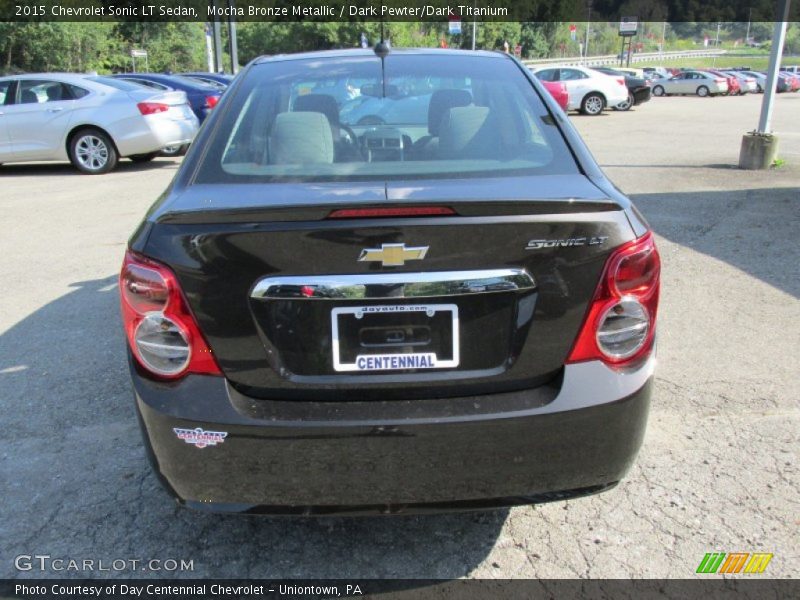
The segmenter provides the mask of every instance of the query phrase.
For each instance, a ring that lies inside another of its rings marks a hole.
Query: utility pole
[[[210,24],[205,24],[205,36],[206,48],[207,68],[208,72],[212,73],[215,71],[214,66],[214,54],[212,40],[212,33]]]
[[[665,51],[665,43],[666,21],[664,21],[662,25],[661,47],[661,55],[663,58],[663,55]]]
[[[589,47],[589,43],[591,23],[591,13],[593,0],[587,0],[586,8],[587,12],[586,11],[587,16],[586,31],[584,47],[584,64],[587,65],[588,63]]]
[[[214,50],[214,60],[213,71],[217,73],[224,71],[223,54],[223,49],[221,37],[221,25],[218,11],[220,4],[220,0],[209,0],[215,10],[212,19],[213,42]]]
[[[475,0],[474,5],[473,19],[472,36],[472,50],[474,51],[476,48],[476,32],[477,22],[476,18],[477,10],[477,0]]]
[[[752,12],[752,8],[749,8],[749,12],[747,26],[745,41],[745,43],[746,47],[749,43],[750,35],[749,36],[750,30]]]
[[[235,0],[228,0],[228,5],[230,9],[228,21],[228,26],[229,48],[231,72],[232,76],[238,74],[238,47],[236,21],[234,16],[235,12]]]
[[[717,26],[716,39],[715,44],[715,48],[719,48],[720,36],[720,32],[721,22],[718,22]]]
[[[584,64],[587,65],[588,63],[588,58],[589,40],[590,34],[591,22],[587,22],[585,41],[584,48]]]

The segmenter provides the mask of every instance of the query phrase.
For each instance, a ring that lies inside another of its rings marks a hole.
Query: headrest
[[[439,137],[438,156],[443,159],[474,158],[491,158],[497,155],[500,142],[498,130],[492,123],[489,107],[477,106],[449,108],[441,122]]]
[[[434,92],[431,96],[428,111],[428,129],[430,134],[434,136],[439,135],[439,127],[442,119],[449,108],[467,106],[472,103],[472,98],[470,93],[465,90],[451,89],[442,89]]]
[[[269,140],[269,163],[277,164],[333,163],[334,154],[333,138],[328,120],[323,114],[317,112],[284,112],[277,115],[274,120]]]
[[[59,83],[59,85],[52,85],[46,88],[46,94],[49,101],[58,101],[62,100],[62,87]]]
[[[39,102],[37,94],[31,90],[23,90],[21,93],[21,98],[20,102],[24,104],[29,103],[37,103]]]
[[[339,125],[339,110],[336,101],[332,96],[324,94],[305,94],[297,97],[294,102],[294,106],[293,110],[297,112],[316,112],[324,114],[328,119],[331,125]]]

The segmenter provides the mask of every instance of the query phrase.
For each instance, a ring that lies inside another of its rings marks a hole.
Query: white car
[[[592,115],[599,115],[606,107],[615,107],[628,101],[629,91],[625,83],[624,77],[607,75],[587,68],[575,66],[546,66],[532,69],[535,76],[543,81],[556,81],[565,84],[569,97],[568,110],[580,110],[583,114]]]
[[[727,93],[728,89],[727,79],[708,72],[696,71],[685,71],[674,75],[671,79],[661,80],[653,85],[652,92],[654,96],[666,96],[676,94],[695,94],[701,97],[707,97]]]
[[[756,83],[756,90],[758,93],[762,93],[766,87],[766,80],[767,78],[765,73],[758,72],[754,71],[740,71],[745,74],[745,75],[754,79]]]
[[[70,161],[80,171],[90,174],[106,173],[114,168],[121,156],[139,162],[151,160],[166,146],[191,143],[199,127],[198,119],[191,110],[184,92],[159,92],[126,82],[100,76],[58,73],[54,74],[29,74],[0,78],[0,162],[55,161]]]

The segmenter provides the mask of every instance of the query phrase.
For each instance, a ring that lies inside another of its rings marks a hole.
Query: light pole
[[[739,167],[745,169],[769,169],[777,156],[778,146],[778,138],[772,133],[771,126],[772,113],[781,58],[784,45],[791,0],[778,0],[777,20],[774,25],[770,57],[761,108],[758,129],[743,136],[739,158]]]
[[[747,26],[745,41],[745,42],[746,47],[749,43],[749,40],[750,36],[749,36],[751,21],[752,12],[752,8],[749,8],[749,12]]]
[[[475,0],[474,5],[473,19],[472,36],[472,50],[474,51],[476,48],[476,35],[477,19],[476,15],[477,11],[477,0]]]
[[[229,49],[231,68],[231,74],[235,76],[238,72],[238,46],[236,22],[234,15],[235,13],[235,0],[228,0],[228,5],[230,9],[228,20],[228,27]]]

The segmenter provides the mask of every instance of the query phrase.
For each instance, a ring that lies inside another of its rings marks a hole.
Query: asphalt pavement
[[[145,166],[123,161],[118,171],[102,176],[81,176],[66,164],[0,166],[0,430],[0,577],[82,576],[527,578],[532,577],[692,577],[705,552],[773,552],[766,575],[796,577],[800,560],[800,477],[798,471],[800,374],[800,254],[800,94],[782,94],[775,103],[775,130],[781,134],[783,166],[763,173],[736,170],[741,135],[756,126],[761,96],[734,98],[658,98],[629,112],[572,118],[601,164],[621,189],[631,195],[656,232],[663,263],[663,289],[659,320],[659,364],[649,426],[641,453],[627,478],[615,490],[593,497],[497,512],[428,516],[299,519],[208,515],[178,508],[161,489],[146,463],[133,408],[118,309],[116,277],[128,235],[173,175],[179,161],[161,158]],[[55,559],[94,560],[94,572],[57,571],[52,566],[18,571],[16,557],[39,554]],[[162,570],[97,570],[100,562],[161,559]],[[172,572],[170,560],[191,562],[192,570]]]

